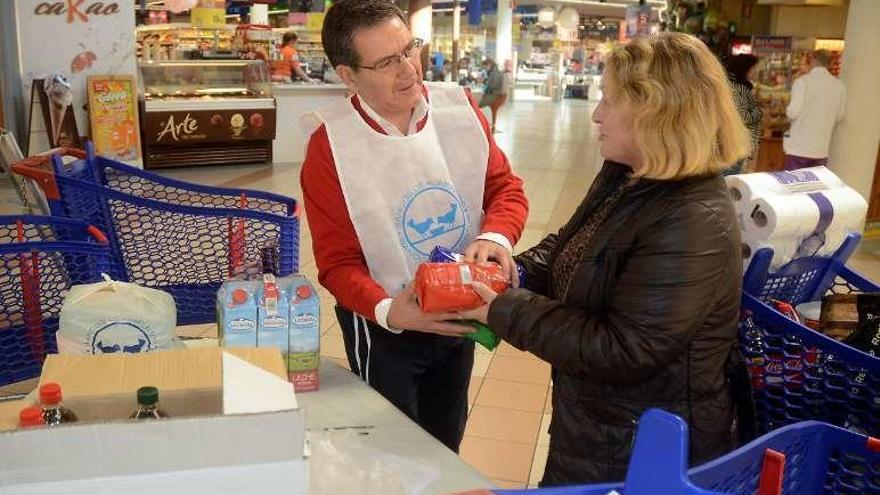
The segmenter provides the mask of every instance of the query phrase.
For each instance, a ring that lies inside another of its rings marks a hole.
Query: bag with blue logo
[[[65,298],[60,314],[59,330],[56,335],[59,354],[72,354],[140,353],[175,348],[174,334],[176,327],[176,307],[172,296],[165,292],[125,282],[114,281],[104,274],[104,282],[73,286]]]

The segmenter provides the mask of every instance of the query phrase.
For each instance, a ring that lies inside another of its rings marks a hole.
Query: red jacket
[[[301,173],[301,182],[305,209],[312,237],[312,243],[320,284],[332,293],[340,305],[375,321],[375,306],[382,300],[391,296],[371,277],[344,199],[326,130],[323,124],[311,135]],[[494,141],[487,120],[469,93],[469,99],[480,121],[489,144],[489,154],[483,204],[484,215],[481,232],[494,232],[504,235],[513,246],[521,235],[528,213],[528,204],[524,193],[522,180],[513,173],[506,157]],[[356,96],[352,98],[353,106],[375,131],[385,133],[378,123],[365,114]],[[417,126],[420,131],[426,122],[424,118]]]

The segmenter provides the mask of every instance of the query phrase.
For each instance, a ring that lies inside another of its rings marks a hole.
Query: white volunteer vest
[[[485,133],[463,89],[426,83],[429,103],[427,121],[421,131],[402,137],[389,136],[376,131],[361,116],[348,98],[303,116],[302,125],[307,133],[317,129],[316,118],[325,125],[346,205],[372,277],[393,297],[413,279],[418,264],[427,260],[432,249],[438,245],[457,251],[463,250],[479,232],[483,215],[482,206],[489,149]]]

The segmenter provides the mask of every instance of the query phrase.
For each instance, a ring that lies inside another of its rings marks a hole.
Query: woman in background
[[[726,59],[726,67],[737,110],[743,122],[749,131],[751,140],[751,150],[747,159],[740,160],[732,167],[724,172],[724,175],[738,174],[744,172],[747,163],[755,160],[759,148],[762,130],[761,125],[763,113],[759,107],[757,98],[752,81],[752,72],[757,63],[758,59],[752,55],[740,54]]]

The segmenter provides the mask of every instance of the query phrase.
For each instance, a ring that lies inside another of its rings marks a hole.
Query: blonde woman
[[[592,115],[606,163],[576,213],[561,230],[515,259],[525,267],[525,286],[497,296],[484,286],[478,288],[489,304],[463,316],[487,322],[504,340],[549,362],[553,367],[553,412],[544,486],[623,479],[639,416],[648,408],[659,407],[684,417],[689,424],[691,463],[705,461],[723,453],[731,447],[732,408],[724,367],[735,341],[739,311],[741,280],[740,238],[731,201],[719,172],[749,153],[749,135],[739,117],[726,76],[718,61],[697,38],[677,32],[636,39],[609,54],[603,79],[603,98]]]

